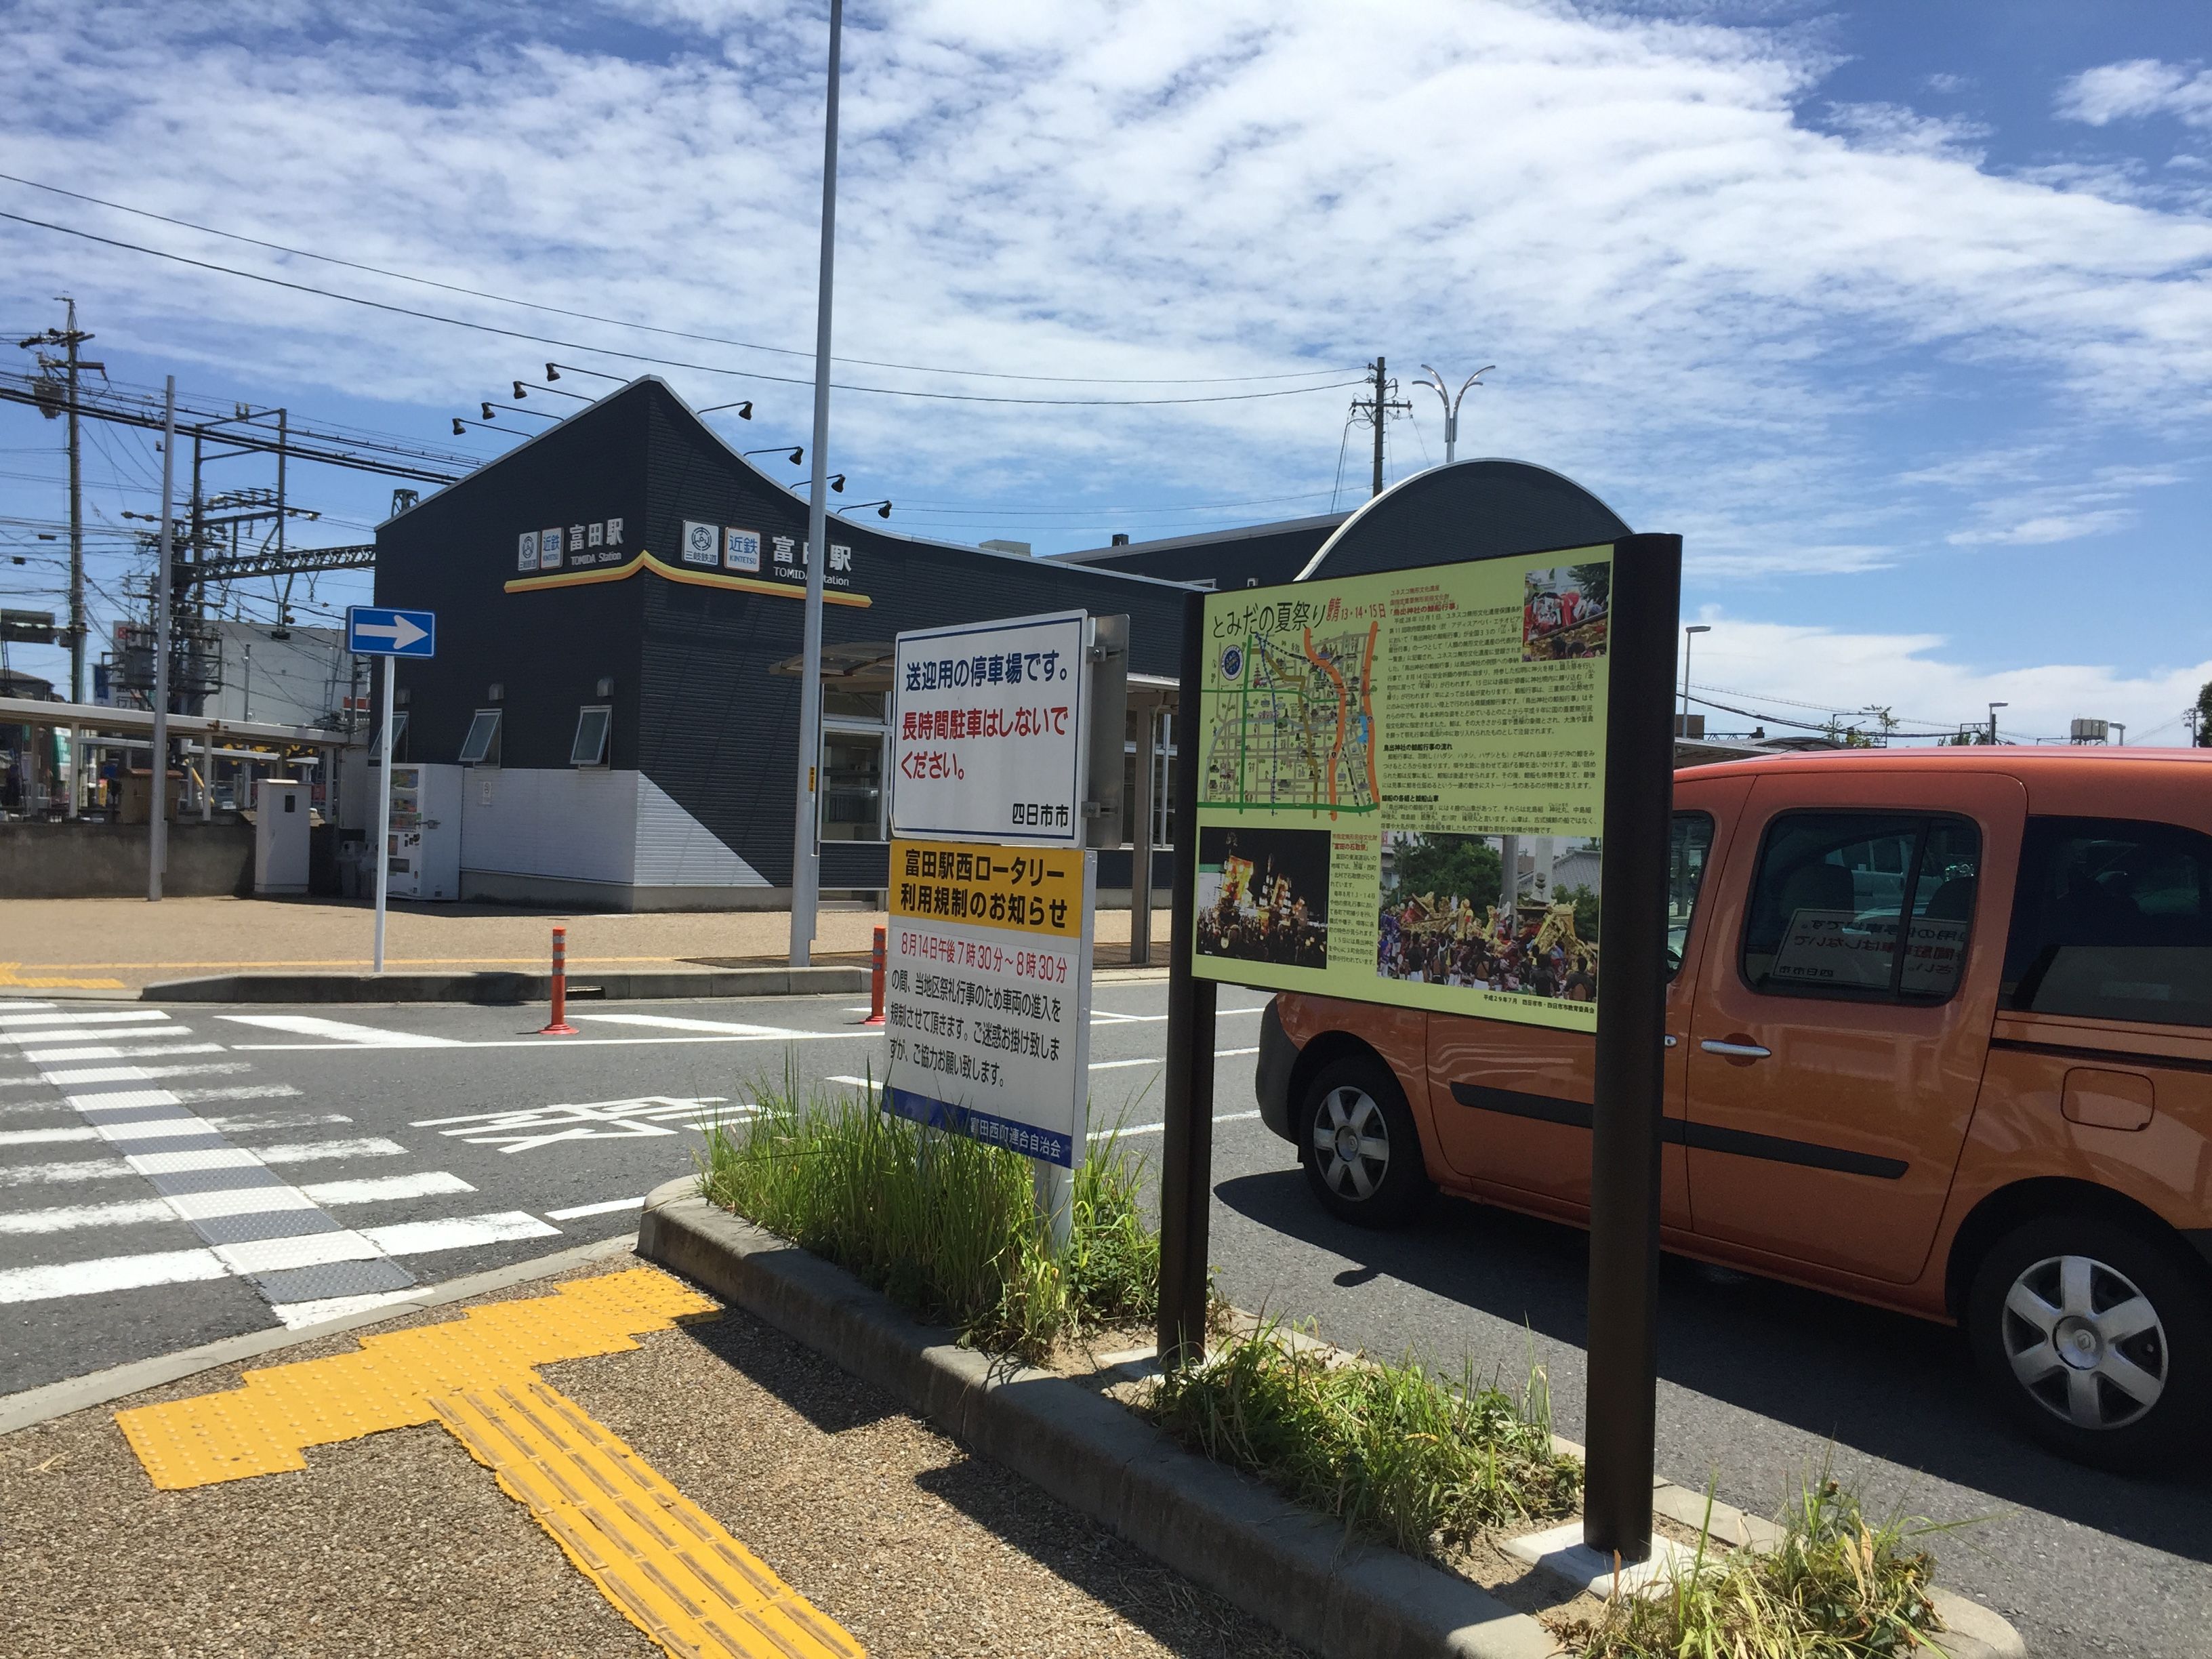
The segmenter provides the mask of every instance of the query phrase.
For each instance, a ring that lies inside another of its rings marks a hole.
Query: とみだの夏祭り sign
[[[1213,979],[1582,1030],[1596,1029],[1613,546],[1602,545],[1212,594],[1204,602],[1204,664],[1190,737],[1200,746],[1194,973]]]
[[[890,845],[884,1026],[890,1054],[883,1103],[901,1115],[1018,1152],[1042,1163],[1072,1169],[1085,1148],[1096,854],[1074,849],[896,840]]]
[[[891,834],[896,837],[939,837],[1081,848],[1085,842],[1089,618],[1078,611],[899,634],[896,639],[892,718]]]

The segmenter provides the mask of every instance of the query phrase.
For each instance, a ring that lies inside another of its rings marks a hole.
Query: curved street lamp
[[[1422,364],[1431,380],[1416,380],[1413,384],[1436,391],[1444,406],[1446,465],[1451,465],[1455,459],[1456,430],[1460,403],[1468,390],[1483,383],[1480,377],[1497,368],[1495,364],[1486,365],[1468,377],[1455,395],[1449,392],[1440,373],[1431,366]]]

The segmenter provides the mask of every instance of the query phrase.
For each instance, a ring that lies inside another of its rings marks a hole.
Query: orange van
[[[2212,1413],[2212,751],[1977,747],[1790,755],[1685,770],[1674,779],[1662,1206],[1665,1248],[1964,1327],[1979,1370],[2015,1421],[2061,1454],[2108,1467],[2139,1467],[2205,1437]],[[1264,1013],[1255,1087],[1267,1126],[1297,1146],[1314,1196],[1344,1220],[1379,1226],[1404,1220],[1432,1190],[1573,1222],[1588,1218],[1594,1042],[1586,1034],[1285,993]]]

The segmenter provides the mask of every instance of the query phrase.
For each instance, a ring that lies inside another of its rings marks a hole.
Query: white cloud
[[[1947,732],[1979,716],[1991,701],[2009,704],[1999,715],[2001,733],[2014,739],[2063,738],[2075,716],[2123,721],[2130,741],[2174,745],[2187,742],[2179,719],[2212,675],[2212,659],[2186,665],[2057,663],[1996,668],[1964,660],[1956,641],[1938,632],[1877,634],[1741,620],[1710,606],[1700,616],[1714,630],[1698,640],[1692,666],[1695,694],[1767,716],[1794,718],[1817,727],[1833,712],[1846,715],[1875,706],[1889,708],[1907,732]],[[1708,709],[1709,726],[1734,731],[1751,724],[1736,714]],[[1788,729],[1770,722],[1770,736]]]
[[[2080,480],[2026,485],[1975,503],[1976,524],[1951,532],[1945,539],[1953,546],[2027,546],[2051,544],[2118,532],[2135,526],[2142,513],[2134,498],[2137,491],[2184,483],[2186,475],[2169,468],[2123,465],[2099,467]],[[1986,456],[1991,470],[1977,471],[1973,457],[1948,470],[1940,467],[1906,476],[1909,480],[1973,487],[2027,476],[2024,465],[2017,472],[2002,470],[2021,456]]]
[[[2056,103],[2059,116],[2100,127],[2121,118],[2169,114],[2192,126],[2212,127],[2212,70],[2191,70],[2144,58],[2093,68],[2062,83]]]

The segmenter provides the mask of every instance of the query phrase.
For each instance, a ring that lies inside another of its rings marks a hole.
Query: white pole
[[[815,934],[819,880],[817,799],[820,740],[821,661],[823,580],[829,556],[826,500],[839,77],[842,0],[830,0],[813,417],[812,464],[804,619],[789,962],[793,966],[808,965]]]
[[[166,862],[167,817],[167,775],[173,514],[172,497],[175,430],[174,376],[171,374],[166,383],[158,575],[155,596],[155,627],[153,745],[149,765],[152,805],[149,823],[149,859],[147,896],[149,902],[161,901]]]
[[[382,768],[380,779],[374,852],[375,866],[374,973],[380,975],[384,973],[389,864],[389,847],[394,719],[394,657],[386,654],[382,659]]]

